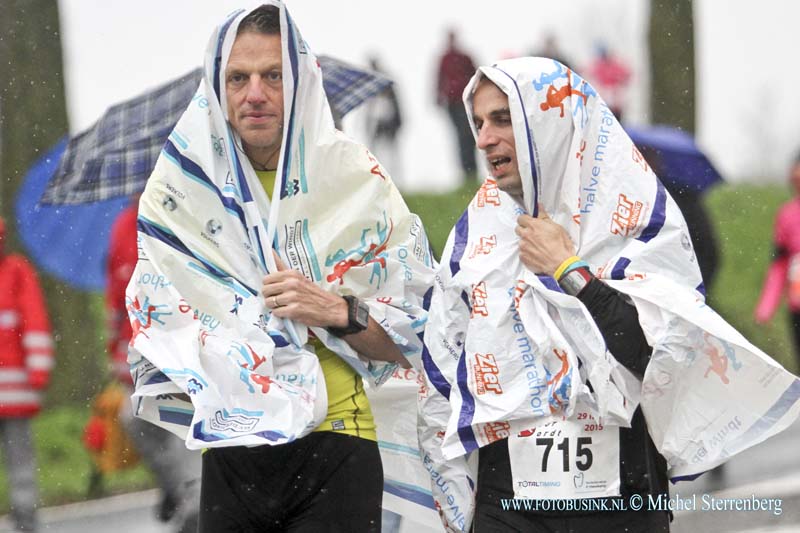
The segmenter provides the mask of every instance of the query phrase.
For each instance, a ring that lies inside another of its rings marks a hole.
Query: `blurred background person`
[[[476,69],[472,58],[460,48],[455,30],[451,29],[448,33],[448,41],[447,48],[440,59],[438,72],[437,91],[437,104],[445,108],[456,132],[459,154],[459,159],[465,181],[477,179],[475,151],[475,144],[463,103],[462,98],[463,91]]]
[[[541,47],[537,49],[533,49],[530,55],[537,57],[544,57],[556,60],[568,68],[572,68],[570,60],[563,53],[558,43],[557,37],[552,33],[546,33],[544,37]]]
[[[785,293],[787,297],[789,313],[795,348],[795,355],[800,366],[800,152],[792,162],[789,174],[789,180],[795,194],[793,198],[782,206],[777,215],[774,226],[774,249],[773,258],[766,274],[761,294],[755,312],[756,321],[763,324],[771,320]]]
[[[594,86],[597,91],[602,94],[609,108],[619,121],[623,123],[626,94],[631,78],[631,70],[624,61],[611,53],[605,43],[600,42],[595,46],[595,56],[586,69],[585,76]]]
[[[686,222],[701,274],[706,295],[706,301],[709,305],[713,305],[711,301],[712,289],[719,265],[719,246],[710,216],[704,204],[704,191],[699,192],[689,187],[680,187],[665,179],[663,183],[681,211]],[[661,176],[656,169],[656,175]]]
[[[398,134],[402,124],[402,116],[394,82],[380,93],[365,101],[363,113],[365,117],[365,126],[368,148],[388,171],[395,183],[399,186],[400,176],[402,175],[401,160],[398,150]],[[369,60],[369,68],[376,72],[386,74],[378,57],[373,55]]]
[[[49,320],[44,298],[35,271],[29,262],[21,255],[5,253],[5,223],[0,217],[0,386],[0,437],[6,464],[10,496],[10,512],[16,531],[37,531],[38,524],[36,508],[38,501],[37,471],[31,429],[31,420],[41,409],[41,392],[47,386],[54,363],[53,346]]]
[[[141,458],[151,470],[162,492],[161,501],[156,510],[156,517],[163,522],[174,520],[176,532],[187,533],[197,531],[200,495],[201,452],[187,450],[182,441],[167,431],[134,415],[130,405],[125,405],[120,412],[120,420]],[[132,331],[126,307],[125,290],[136,265],[138,253],[136,224],[138,208],[138,198],[116,218],[111,231],[108,264],[108,285],[106,293],[106,302],[109,321],[109,338],[108,347],[111,358],[112,376],[125,388],[128,398],[133,392],[133,384],[127,360],[128,345],[132,336]],[[169,284],[163,280],[153,280],[153,283]]]
[[[711,299],[712,289],[719,267],[719,243],[709,214],[704,202],[708,186],[701,186],[692,182],[690,178],[676,179],[676,169],[671,169],[664,161],[659,150],[639,141],[637,134],[640,129],[628,129],[629,133],[642,154],[680,209],[686,222],[702,278],[707,303],[712,306]],[[679,132],[683,135],[689,135],[684,132]]]

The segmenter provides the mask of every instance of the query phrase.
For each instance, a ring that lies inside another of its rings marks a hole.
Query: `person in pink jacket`
[[[788,304],[795,345],[796,355],[800,365],[800,153],[793,162],[789,175],[789,180],[796,193],[793,199],[782,206],[776,218],[774,230],[775,255],[766,275],[760,298],[755,311],[756,322],[764,323],[770,320],[781,301],[784,291],[787,295]]]

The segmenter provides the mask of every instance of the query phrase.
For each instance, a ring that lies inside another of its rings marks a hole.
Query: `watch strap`
[[[585,267],[580,267],[571,270],[564,274],[562,276],[558,281],[559,285],[565,293],[574,296],[578,296],[594,277],[590,270]]]
[[[358,333],[367,329],[367,323],[362,323],[358,318],[359,308],[364,305],[359,299],[354,296],[348,295],[343,297],[347,303],[348,309],[348,325],[342,328],[334,327],[326,328],[330,333],[338,337]],[[367,314],[367,322],[368,320],[368,312]]]

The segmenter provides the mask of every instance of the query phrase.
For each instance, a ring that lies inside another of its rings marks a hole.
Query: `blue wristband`
[[[589,270],[589,266],[587,262],[583,260],[581,260],[573,263],[568,266],[560,276],[559,280],[564,278],[568,273],[578,268],[584,268]]]

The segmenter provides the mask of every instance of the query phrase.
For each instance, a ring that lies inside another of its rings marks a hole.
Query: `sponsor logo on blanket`
[[[299,271],[308,279],[312,281],[317,281],[322,274],[317,274],[319,269],[316,255],[311,245],[310,237],[307,233],[308,229],[308,219],[298,219],[292,224],[288,224],[284,225],[285,238],[284,243],[285,258],[291,268]]]
[[[473,243],[473,247],[469,255],[470,260],[478,255],[488,255],[496,247],[497,243],[496,235],[495,234],[487,236],[481,236],[478,242]]]
[[[462,344],[457,341],[455,346],[449,342],[445,339],[442,339],[442,346],[448,353],[454,361],[459,361],[461,353],[461,349]],[[460,349],[456,349],[457,346]]]
[[[491,443],[509,437],[510,435],[510,425],[508,422],[498,421],[484,424],[482,429],[487,440],[487,443]]]
[[[518,279],[514,287],[513,292],[513,301],[515,310],[519,310],[520,303],[521,299],[528,287],[528,285],[522,279]],[[515,326],[515,332],[517,332],[517,328]]]
[[[177,204],[175,200],[172,196],[168,195],[164,195],[162,202],[162,206],[168,211],[173,211],[177,208]]]
[[[178,198],[182,200],[186,199],[185,193],[169,183],[165,183],[165,188],[171,193]]]
[[[637,200],[632,201],[624,194],[620,192],[616,211],[612,214],[610,232],[616,235],[627,236],[634,232],[645,210],[645,204]]]
[[[647,162],[644,157],[634,144],[632,146],[632,157],[633,161],[642,167],[645,172],[649,171],[649,166]]]
[[[478,395],[482,395],[488,392],[492,392],[498,395],[503,393],[499,378],[499,369],[497,363],[493,354],[485,354],[475,353],[475,363],[473,367],[476,381],[476,390]]]
[[[223,228],[221,222],[215,219],[211,219],[207,221],[205,227],[205,231],[201,231],[201,236],[208,241],[211,242],[214,246],[219,247],[219,242],[212,237],[221,233]]]
[[[213,418],[209,420],[209,427],[215,431],[227,431],[237,433],[242,433],[251,431],[256,425],[259,419],[254,417],[249,417],[239,414],[233,415],[224,410],[217,410]]]
[[[575,156],[580,162],[581,167],[583,164],[584,156],[583,154],[587,145],[586,141],[582,139],[581,143],[580,148],[578,152],[576,152]]]
[[[430,249],[427,237],[419,219],[415,217],[410,228],[410,233],[413,238],[413,243],[412,247],[413,253],[417,260],[421,262],[427,266],[431,266],[431,260],[429,254],[429,249]]]
[[[482,208],[488,205],[499,206],[500,204],[499,189],[495,180],[491,179],[487,179],[479,189],[476,196],[476,205],[478,208]]]
[[[487,304],[488,293],[486,287],[485,282],[481,280],[481,282],[473,286],[470,297],[471,311],[470,319],[477,316],[481,316],[485,317],[489,315]]]

